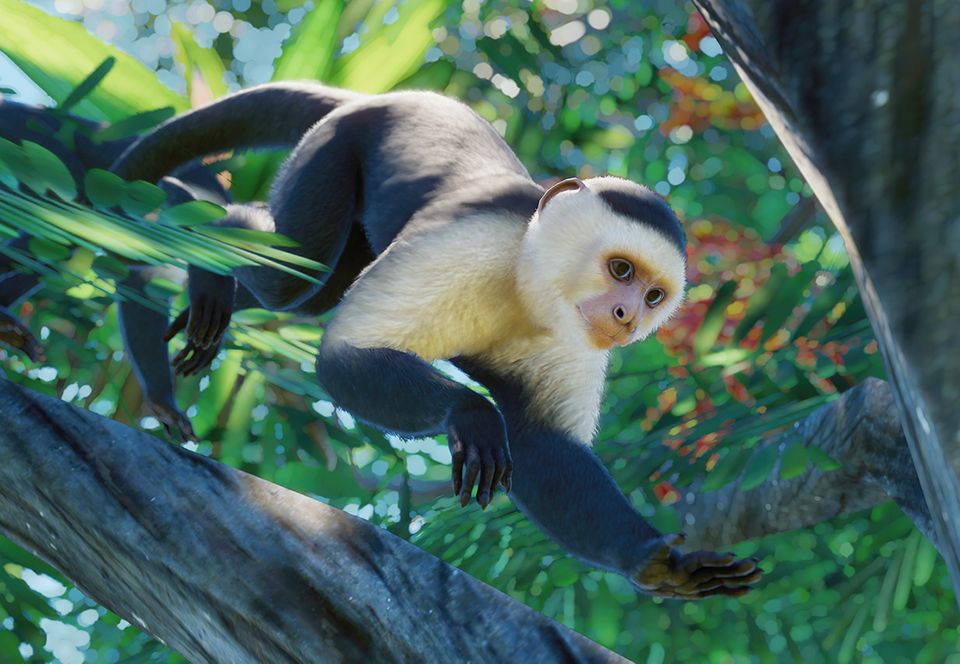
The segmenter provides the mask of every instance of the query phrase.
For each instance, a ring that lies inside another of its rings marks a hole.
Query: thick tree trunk
[[[269,663],[368,662],[466,662],[547,661],[605,662],[625,660],[383,530],[343,512],[67,404],[0,379],[0,529],[63,571],[91,596],[195,662]]]
[[[878,0],[868,3],[845,0],[693,0],[845,240],[865,305],[878,339],[913,458],[943,554],[960,597],[960,399],[960,354],[955,343],[960,324],[960,110],[957,93],[960,86],[960,4],[955,0]]]

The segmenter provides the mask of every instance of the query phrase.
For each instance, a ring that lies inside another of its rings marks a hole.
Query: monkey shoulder
[[[422,224],[404,230],[360,276],[347,293],[327,331],[328,338],[359,347],[383,347],[413,353],[428,361],[463,355],[479,355],[516,336],[536,335],[537,331],[527,319],[517,293],[514,275],[520,253],[525,224],[510,216],[487,213],[479,213],[447,223]]]

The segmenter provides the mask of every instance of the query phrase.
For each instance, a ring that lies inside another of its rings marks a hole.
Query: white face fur
[[[589,190],[589,184],[605,178],[595,178],[586,181],[588,189],[562,191],[554,195],[531,221],[525,234],[517,274],[521,297],[536,323],[567,339],[581,339],[589,345],[588,331],[576,305],[609,289],[608,260],[610,256],[622,256],[635,263],[639,272],[649,275],[651,284],[663,289],[666,295],[656,308],[647,310],[631,340],[643,339],[658,328],[676,311],[683,299],[685,280],[685,258],[678,248],[654,227],[618,214],[597,194]]]

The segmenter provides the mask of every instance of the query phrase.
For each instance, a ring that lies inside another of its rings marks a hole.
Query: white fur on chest
[[[541,336],[513,341],[494,351],[481,356],[482,361],[489,363],[495,370],[518,378],[523,382],[532,398],[533,416],[547,424],[569,433],[584,443],[591,444],[596,432],[608,360],[607,352],[584,348],[583,344],[566,342],[551,336]]]

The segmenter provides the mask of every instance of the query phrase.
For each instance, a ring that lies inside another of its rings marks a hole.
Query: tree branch
[[[955,330],[960,329],[960,269],[956,258],[960,244],[960,159],[960,127],[956,94],[960,4],[953,0],[880,0],[870,3],[852,3],[847,0],[693,0],[724,50],[843,238],[866,310],[879,344],[913,460],[954,587],[960,599],[960,408],[960,353],[956,352]]]
[[[892,393],[887,383],[871,377],[797,423],[793,431],[786,431],[767,444],[780,448],[781,456],[789,443],[800,441],[805,445],[820,448],[843,466],[835,471],[824,471],[812,464],[800,475],[785,481],[779,480],[780,459],[764,483],[748,491],[740,490],[741,478],[717,491],[699,492],[699,483],[692,486],[675,506],[681,514],[688,544],[695,548],[724,548],[737,542],[810,526],[837,516],[866,509],[893,498],[932,542],[937,541],[905,438],[897,417]]]
[[[544,661],[621,662],[621,658],[379,528],[320,503],[57,400],[0,379],[0,529],[60,569],[85,592],[195,662],[336,662],[451,661],[504,662],[535,654]]]

